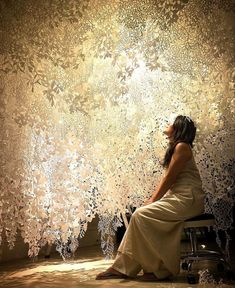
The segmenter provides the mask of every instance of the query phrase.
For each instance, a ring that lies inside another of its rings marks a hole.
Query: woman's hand
[[[155,202],[153,198],[152,197],[148,199],[143,203],[143,206],[149,205],[150,204],[154,202]]]

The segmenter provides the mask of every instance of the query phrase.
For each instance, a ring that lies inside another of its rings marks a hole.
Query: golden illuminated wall
[[[0,201],[0,233],[6,233],[9,245],[13,247],[17,228],[21,231],[22,236],[29,245],[29,255],[37,255],[41,247],[47,243],[56,243],[59,252],[63,254],[63,246],[71,239],[70,249],[77,250],[77,238],[83,236],[90,221],[98,214],[100,218],[99,226],[102,242],[102,248],[106,255],[112,254],[114,232],[121,223],[120,215],[131,205],[138,205],[154,190],[163,171],[159,164],[167,144],[161,130],[178,114],[190,115],[198,125],[198,134],[194,150],[208,198],[206,211],[213,211],[218,221],[219,228],[226,230],[232,226],[231,205],[234,200],[234,184],[233,180],[235,152],[234,133],[235,113],[234,23],[235,1],[223,0],[171,0],[95,0],[89,1],[65,0],[41,1],[25,0],[0,0],[1,17],[0,76],[0,117],[1,121],[0,158]]]

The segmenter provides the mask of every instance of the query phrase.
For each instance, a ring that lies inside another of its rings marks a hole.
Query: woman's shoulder
[[[176,142],[175,148],[182,149],[187,149],[191,151],[191,149],[190,144],[189,144],[185,142],[178,142],[177,144]]]
[[[176,144],[175,148],[175,152],[178,153],[182,154],[186,155],[185,154],[190,158],[191,158],[193,153],[192,154],[192,150],[189,144],[184,142],[180,142]]]

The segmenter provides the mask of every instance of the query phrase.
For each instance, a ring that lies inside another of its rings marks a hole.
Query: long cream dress
[[[202,185],[200,175],[193,156],[192,157],[178,176],[175,183],[171,188],[160,200],[145,206],[138,208],[132,215],[131,220],[125,234],[119,247],[118,252],[112,267],[118,271],[132,277],[136,276],[141,269],[145,272],[153,272],[159,279],[178,274],[180,269],[180,243],[184,220],[199,215],[204,212],[204,193],[202,189]]]

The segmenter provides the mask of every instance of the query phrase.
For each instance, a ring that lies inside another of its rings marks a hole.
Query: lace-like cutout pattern
[[[100,221],[98,229],[101,234],[102,248],[105,254],[111,258],[114,245],[113,240],[115,231],[122,223],[122,217],[131,206],[139,207],[145,198],[153,192],[163,172],[160,163],[168,142],[161,132],[176,114],[191,116],[199,128],[194,151],[207,196],[206,209],[215,215],[218,229],[228,232],[232,225],[232,206],[234,202],[234,125],[235,121],[234,18],[235,9],[234,1],[136,0],[107,0],[82,1],[72,0],[38,1],[28,0],[10,1],[2,0],[0,4],[1,22],[0,75],[0,123],[1,127],[0,152],[0,235],[5,234],[10,247],[14,246],[17,230],[29,246],[29,256],[35,256],[46,243],[56,243],[58,252],[64,257],[77,249],[80,240],[85,234],[88,225],[98,213]]]

